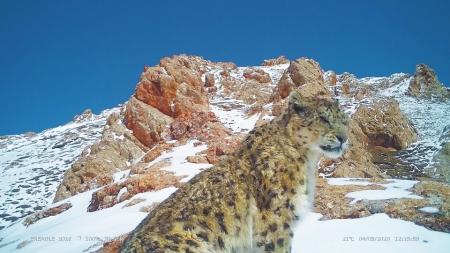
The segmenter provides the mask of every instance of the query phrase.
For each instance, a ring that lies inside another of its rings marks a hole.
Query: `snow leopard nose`
[[[344,143],[347,141],[347,137],[344,135],[336,135],[336,137],[342,145]]]

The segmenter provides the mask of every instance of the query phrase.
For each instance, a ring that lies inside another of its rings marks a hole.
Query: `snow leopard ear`
[[[289,110],[296,113],[301,116],[304,117],[309,115],[310,114],[309,109],[310,99],[302,96],[298,91],[295,90],[290,93],[289,100]]]

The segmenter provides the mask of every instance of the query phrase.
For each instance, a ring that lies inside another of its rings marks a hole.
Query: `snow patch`
[[[423,207],[419,209],[419,211],[427,213],[436,214],[434,213],[439,213],[439,209],[435,207],[427,206],[428,207]]]
[[[378,252],[389,253],[405,252],[412,253],[423,253],[427,252],[440,253],[446,253],[450,247],[450,234],[436,231],[432,231],[417,225],[412,222],[389,218],[387,215],[382,213],[362,218],[352,219],[339,219],[320,221],[321,214],[314,213],[310,213],[299,225],[294,234],[292,252],[315,253],[343,252],[348,253],[380,253]]]

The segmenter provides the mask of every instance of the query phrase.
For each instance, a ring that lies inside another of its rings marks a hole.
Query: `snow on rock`
[[[387,184],[383,184],[381,185],[387,188],[383,190],[366,190],[362,191],[352,192],[346,195],[348,197],[353,199],[351,203],[355,203],[360,200],[377,200],[386,199],[401,198],[405,198],[422,199],[422,197],[415,195],[408,191],[412,186],[419,181],[401,180],[391,180],[394,181]]]
[[[409,190],[420,181],[408,180],[390,179],[385,183],[376,183],[368,181],[368,180],[352,178],[330,178],[326,181],[331,185],[365,185],[374,184],[379,185],[386,188],[382,190],[368,190],[352,192],[349,193],[345,196],[353,199],[351,204],[353,204],[360,200],[379,200],[399,198],[403,198],[422,199],[422,197],[414,194]]]
[[[116,183],[121,181],[127,178],[130,173],[130,169],[126,169],[128,170],[119,171],[115,173],[114,172],[113,178],[113,182]]]
[[[336,97],[341,105],[348,114],[352,115],[360,105],[370,105],[381,99],[392,98],[398,102],[401,112],[405,114],[417,131],[419,137],[418,141],[413,143],[406,149],[398,152],[397,157],[403,161],[411,165],[412,169],[418,170],[426,173],[432,177],[442,177],[441,172],[435,170],[435,162],[433,158],[446,142],[450,142],[450,135],[445,135],[445,130],[448,126],[450,121],[450,100],[428,99],[420,99],[407,95],[408,88],[412,78],[408,74],[402,73],[397,73],[387,77],[370,77],[358,78],[348,73],[338,75],[338,83],[333,87]],[[355,94],[357,90],[369,90],[368,95],[358,100],[356,99],[357,95],[350,96],[343,92],[343,85],[350,83]]]
[[[321,214],[311,213],[305,219],[296,229],[293,239],[293,245],[292,252],[313,253],[346,252],[344,253],[380,253],[378,252],[389,253],[405,252],[412,253],[446,253],[450,247],[450,234],[441,232],[432,231],[420,226],[416,225],[412,222],[389,218],[387,215],[382,213],[362,218],[354,219],[339,219],[320,221]]]
[[[419,210],[423,212],[428,213],[434,214],[435,213],[439,213],[439,209],[435,207],[427,206],[419,209]]]
[[[206,150],[207,146],[203,145],[194,146],[195,140],[190,140],[184,145],[179,146],[172,149],[163,153],[157,158],[146,166],[149,167],[157,163],[162,161],[166,161],[171,162],[169,166],[162,168],[165,170],[170,172],[174,172],[176,176],[184,177],[180,182],[186,182],[188,181],[202,170],[208,168],[212,166],[211,164],[199,163],[191,163],[186,160],[188,156],[193,156],[202,151]]]
[[[63,201],[54,204],[53,207],[67,201],[72,203],[73,207],[63,213],[37,221],[36,223],[26,227],[21,223],[17,223],[12,226],[0,231],[0,237],[4,239],[0,243],[0,252],[40,253],[59,252],[63,249],[64,252],[71,253],[90,252],[101,247],[103,243],[117,237],[129,232],[137,226],[148,214],[139,210],[142,208],[148,206],[154,203],[161,202],[177,189],[173,187],[169,187],[158,191],[141,193],[136,195],[129,200],[118,204],[110,208],[104,209],[94,212],[87,212],[91,197],[94,190],[78,194]],[[124,207],[135,199],[146,199],[144,201],[128,207]],[[22,244],[23,248],[17,249],[19,244]]]
[[[120,108],[106,110],[98,115],[94,115],[83,120],[75,121],[31,136],[24,134],[20,135],[4,136],[0,140],[0,229],[29,214],[42,209],[51,203],[58,185],[62,178],[64,173],[79,156],[83,150],[99,139],[107,118],[111,113],[118,112]]]
[[[249,117],[246,114],[246,110],[249,107],[242,102],[238,100],[226,98],[216,98],[211,101],[211,109],[221,122],[227,127],[236,133],[243,132],[248,132],[253,129],[254,126],[259,117],[258,113]]]

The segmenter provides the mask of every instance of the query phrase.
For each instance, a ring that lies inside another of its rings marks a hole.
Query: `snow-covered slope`
[[[87,212],[91,197],[92,191],[81,193],[62,202],[71,202],[74,207],[59,215],[41,220],[27,228],[19,223],[0,232],[3,239],[0,243],[0,252],[21,252],[38,253],[59,252],[63,247],[65,252],[92,252],[98,249],[106,242],[121,236],[135,228],[147,214],[141,209],[152,204],[161,202],[177,189],[170,187],[159,191],[142,193],[125,202],[116,205],[110,208],[93,212]],[[363,218],[355,219],[320,220],[321,214],[315,213],[308,213],[294,231],[293,248],[292,252],[319,253],[327,253],[331,251],[359,252],[375,252],[381,249],[385,252],[395,253],[406,248],[411,252],[424,252],[444,253],[450,246],[450,234],[432,231],[411,222],[390,218],[384,214],[378,214]],[[402,197],[407,198],[421,198],[407,190],[416,181],[402,180],[395,180],[384,190],[372,190],[348,193],[350,198],[376,200]],[[369,184],[369,181],[356,181],[348,179],[330,179],[329,184],[336,185]],[[186,151],[190,149],[192,144],[190,143],[178,148],[184,151],[169,159],[175,163],[182,157],[190,154]],[[181,175],[190,163],[185,163],[184,169],[171,168]],[[144,199],[144,201],[132,206],[127,205],[138,199]],[[168,158],[170,153],[165,153],[163,157]],[[318,246],[317,241],[325,241]]]
[[[107,117],[113,112],[118,111],[118,108],[103,111],[100,115],[95,115],[79,122],[71,122],[65,125],[50,129],[37,134],[4,136],[0,140],[0,229],[29,214],[42,209],[50,204],[54,196],[57,187],[64,173],[78,157],[84,149],[94,143],[100,136]]]

